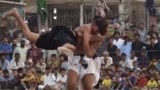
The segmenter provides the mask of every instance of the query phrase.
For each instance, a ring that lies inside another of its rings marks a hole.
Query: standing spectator
[[[137,60],[139,64],[141,67],[146,66],[150,65],[149,64],[149,59],[146,55],[146,51],[145,50],[141,50],[140,55]]]
[[[133,49],[136,53],[137,58],[138,57],[140,53],[140,50],[144,49],[146,46],[144,43],[139,40],[140,39],[140,35],[137,33],[135,34],[134,35],[135,40],[132,44],[132,51]]]
[[[107,48],[108,53],[109,51],[109,56],[112,57],[116,56],[116,54],[117,46],[113,44],[113,37],[110,37],[109,40],[109,44]]]
[[[9,60],[10,62],[11,58],[10,55],[12,52],[12,47],[8,42],[8,38],[7,37],[3,37],[2,40],[2,44],[0,44],[0,53],[5,53],[6,55],[6,60]]]
[[[35,43],[31,43],[33,42],[30,43],[31,47],[32,48],[28,49],[27,54],[27,58],[31,57],[33,61],[34,64],[36,65],[38,61],[36,60],[40,60],[41,54],[42,53],[40,49],[38,48],[36,48]]]
[[[133,43],[129,42],[129,37],[127,36],[124,37],[124,42],[120,48],[121,53],[125,53],[127,56],[128,59],[130,56],[131,48],[131,44]]]
[[[11,59],[13,59],[12,55],[13,57],[13,53],[16,47],[20,46],[20,43],[18,43],[18,39],[17,38],[13,38],[12,42],[11,43],[12,48]]]
[[[140,36],[140,41],[144,43],[145,43],[147,34],[147,31],[145,27],[144,23],[140,23],[139,26],[139,28],[138,32]]]
[[[114,35],[115,39],[113,40],[113,44],[117,46],[117,47],[119,50],[121,46],[122,46],[124,42],[124,40],[120,38],[120,33],[119,32],[115,32]]]
[[[40,58],[40,59],[36,65],[37,68],[38,66],[41,70],[41,71],[45,72],[46,64],[43,58]]]
[[[130,28],[129,32],[128,30],[128,35],[131,41],[135,40],[134,39],[134,34],[137,33],[138,33],[138,31],[135,25],[132,25]]]
[[[6,59],[5,53],[1,53],[0,56],[0,68],[2,68],[2,70],[9,70],[9,61],[7,60]]]
[[[24,64],[26,60],[27,52],[28,49],[25,45],[25,40],[22,39],[20,45],[20,47],[16,47],[13,53],[13,57],[15,54],[15,53],[19,53],[21,57],[20,59],[20,61],[21,59]]]
[[[151,25],[151,29],[148,33],[148,34],[151,38],[153,34],[155,34],[157,39],[158,35],[158,32],[156,30],[156,26],[155,25]]]
[[[21,59],[20,61],[20,54],[19,53],[15,53],[15,59],[12,59],[10,63],[10,69],[17,69],[21,67],[21,68],[24,67],[24,63]]]
[[[149,44],[147,48],[148,52],[147,54],[150,60],[154,57],[152,56],[158,56],[160,51],[158,50],[160,50],[158,46],[155,42],[155,38],[153,37],[151,37],[150,40],[150,46]]]
[[[100,59],[103,61],[101,61],[105,68],[109,68],[110,65],[113,64],[113,61],[111,57],[109,57],[109,52],[105,51],[103,53],[103,57]]]

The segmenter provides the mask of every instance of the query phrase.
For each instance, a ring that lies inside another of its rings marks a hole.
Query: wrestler
[[[23,33],[28,40],[32,42],[35,42],[37,47],[40,48],[48,50],[55,49],[59,49],[57,50],[67,55],[73,55],[73,52],[77,51],[76,48],[76,47],[80,47],[83,48],[84,53],[88,56],[86,57],[93,57],[94,53],[90,50],[89,45],[90,43],[98,41],[103,40],[103,38],[95,38],[100,36],[99,35],[99,34],[103,35],[106,34],[107,25],[105,19],[101,18],[95,20],[91,23],[89,24],[85,24],[76,28],[73,32],[69,30],[69,29],[64,26],[57,26],[53,28],[52,29],[50,32],[43,34],[39,34],[31,32],[29,28],[25,22],[23,20],[19,14],[16,8],[13,8],[12,10],[8,12],[3,15],[3,18],[10,16],[15,17],[15,18],[19,24],[21,28]]]

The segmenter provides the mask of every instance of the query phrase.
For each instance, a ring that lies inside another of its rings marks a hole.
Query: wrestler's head
[[[92,22],[91,27],[91,34],[94,34],[95,35],[100,33],[101,35],[105,35],[107,31],[107,23],[105,19],[101,18],[97,19],[96,19]]]

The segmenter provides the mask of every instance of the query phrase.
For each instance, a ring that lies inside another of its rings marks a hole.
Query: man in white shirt
[[[115,38],[113,41],[113,44],[116,45],[119,50],[121,46],[122,46],[124,42],[124,40],[120,38],[120,33],[119,32],[115,32],[114,34]]]
[[[50,67],[46,67],[45,71],[45,75],[43,77],[43,85],[39,85],[38,88],[38,89],[42,90],[40,89],[44,90],[42,89],[46,86],[51,86],[51,87],[55,85],[56,85],[56,78],[55,78],[53,73],[51,73],[51,68]]]
[[[131,56],[128,60],[128,62],[130,66],[131,69],[133,69],[133,62],[136,61],[137,61],[137,57],[135,55],[135,51],[131,51]]]
[[[15,59],[12,59],[9,66],[11,70],[12,69],[17,69],[21,67],[22,68],[25,66],[23,61],[20,60],[20,54],[19,53],[15,53]]]
[[[113,61],[111,57],[109,57],[109,52],[108,51],[104,51],[103,53],[103,57],[100,59],[103,61],[101,61],[104,66],[105,64],[105,68],[108,68],[112,63],[113,65]]]
[[[25,39],[24,41],[22,38],[20,47],[16,47],[13,53],[13,57],[15,54],[15,53],[19,53],[21,57],[20,60],[25,63],[26,61],[27,53],[28,49],[25,45]]]
[[[65,87],[67,79],[66,70],[63,68],[60,70],[61,78],[59,83],[62,84],[60,86],[62,90],[65,90]]]
[[[133,68],[133,65],[129,62],[131,62],[131,60],[127,60],[126,55],[125,53],[122,53],[121,57],[121,61],[119,62],[119,66],[120,64],[123,68],[126,67],[127,67],[131,69]]]

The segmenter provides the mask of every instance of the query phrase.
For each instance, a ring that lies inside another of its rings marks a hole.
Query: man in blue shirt
[[[0,44],[0,53],[5,53],[6,55],[6,60],[9,60],[10,62],[11,57],[10,59],[10,55],[12,52],[12,48],[10,44],[8,42],[8,38],[7,37],[3,37],[2,42],[2,44]]]

